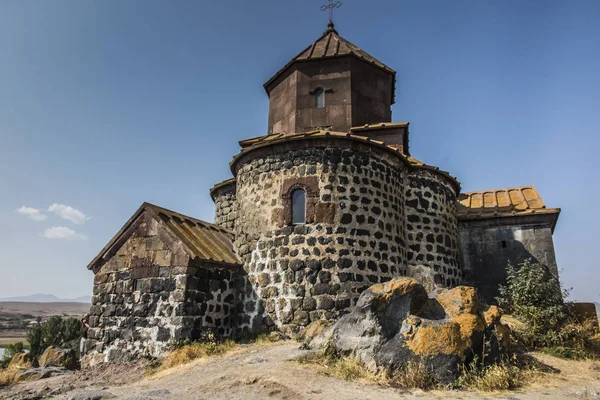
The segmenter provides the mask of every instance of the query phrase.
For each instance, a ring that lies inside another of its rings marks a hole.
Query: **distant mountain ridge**
[[[51,294],[47,294],[39,293],[37,294],[33,294],[26,296],[20,296],[12,297],[0,298],[0,302],[21,302],[44,303],[64,303],[68,302],[87,303],[91,303],[91,296],[82,296],[74,298],[60,298]]]

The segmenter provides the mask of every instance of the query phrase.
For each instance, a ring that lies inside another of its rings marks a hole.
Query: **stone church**
[[[334,319],[349,311],[365,288],[401,276],[415,277],[429,289],[467,284],[475,286],[483,298],[491,303],[505,277],[507,261],[518,262],[530,257],[546,265],[557,276],[552,234],[561,209],[547,208],[535,188],[530,186],[462,193],[456,177],[411,156],[409,122],[392,122],[391,108],[395,100],[396,72],[339,35],[331,22],[324,33],[272,76],[264,86],[269,99],[268,134],[240,141],[240,151],[230,163],[232,178],[215,185],[210,192],[217,208],[213,224],[145,202],[87,267],[95,274],[87,354],[104,354],[107,361],[125,360],[140,355],[160,355],[172,340],[195,339],[208,329],[223,335],[278,330],[294,335],[315,320]]]

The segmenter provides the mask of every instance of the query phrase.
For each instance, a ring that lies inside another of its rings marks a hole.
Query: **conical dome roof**
[[[323,35],[296,56],[267,81],[264,85],[265,89],[289,68],[293,63],[348,56],[352,56],[371,64],[391,74],[395,75],[395,71],[360,48],[342,37],[338,33],[334,28],[334,24],[330,22],[326,30]]]

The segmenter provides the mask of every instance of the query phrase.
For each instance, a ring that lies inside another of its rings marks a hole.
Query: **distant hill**
[[[33,295],[2,298],[0,298],[0,302],[22,302],[45,303],[91,303],[91,296],[82,296],[75,298],[60,298],[54,295],[50,294],[31,294]]]

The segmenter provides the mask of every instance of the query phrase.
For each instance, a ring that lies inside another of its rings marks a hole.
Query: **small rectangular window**
[[[324,108],[325,106],[325,94],[323,90],[322,89],[318,89],[316,92],[316,107],[319,108]]]
[[[141,279],[135,279],[134,282],[134,290],[135,292],[139,292],[141,291],[142,281]]]
[[[502,248],[506,248],[507,246],[507,244],[505,240],[502,240]]]
[[[292,193],[291,197],[292,219],[292,224],[304,224],[306,221],[306,192],[302,189],[295,189]]]

